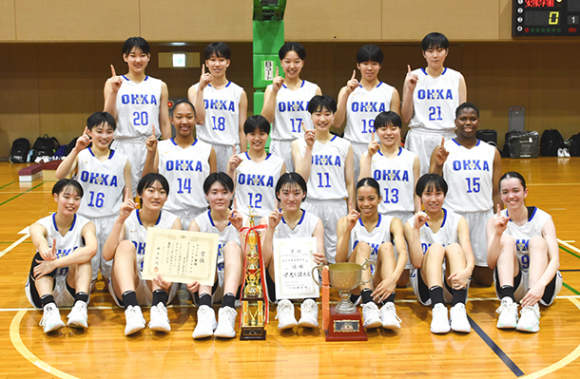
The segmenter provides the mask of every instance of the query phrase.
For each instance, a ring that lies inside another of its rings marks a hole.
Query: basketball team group
[[[52,193],[58,210],[30,226],[30,234],[36,249],[25,290],[31,305],[44,312],[40,324],[46,334],[65,326],[58,307],[71,307],[66,323],[67,327],[88,328],[87,304],[100,272],[114,301],[125,310],[126,336],[148,327],[157,332],[171,332],[167,308],[180,287],[159,275],[151,281],[142,278],[148,227],[187,230],[220,235],[214,286],[186,283],[198,315],[192,338],[233,338],[236,334],[236,303],[244,273],[244,240],[239,231],[249,224],[250,212],[263,227],[260,237],[268,297],[277,304],[278,329],[319,328],[317,299],[276,299],[275,240],[283,238],[314,238],[317,246],[312,258],[316,264],[375,261],[375,268],[363,270],[362,277],[369,282],[352,291],[351,300],[361,307],[365,328],[401,329],[395,303],[397,289],[410,285],[421,305],[432,307],[430,329],[432,333],[469,333],[471,328],[465,308],[470,283],[495,288],[498,297],[497,328],[539,332],[540,305],[551,306],[562,285],[555,227],[551,215],[525,202],[528,193],[525,178],[517,172],[502,172],[501,156],[495,147],[476,138],[480,110],[467,100],[466,80],[459,72],[444,66],[450,43],[442,33],[430,33],[421,41],[426,67],[407,71],[401,97],[394,87],[378,79],[384,55],[376,45],[362,45],[356,56],[357,68],[335,99],[322,93],[320,87],[300,77],[307,56],[302,44],[287,42],[278,50],[283,76],[276,70],[272,84],[266,88],[262,113],[247,117],[247,93],[226,76],[232,53],[225,43],[210,43],[205,49],[199,82],[189,88],[186,100],[177,101],[169,114],[167,84],[145,74],[151,56],[149,44],[141,37],[128,38],[121,53],[129,71],[117,76],[114,66],[104,88],[104,111],[91,114],[71,153],[59,165]],[[406,122],[410,128],[402,145],[401,127]],[[144,318],[142,306],[150,307],[148,324]],[[297,318],[294,304],[299,304],[301,314]],[[213,303],[221,303],[216,316]]]

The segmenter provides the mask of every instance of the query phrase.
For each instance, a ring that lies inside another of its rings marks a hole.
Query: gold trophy
[[[245,268],[245,279],[243,284],[242,297],[241,329],[240,340],[266,340],[265,320],[266,306],[264,299],[264,289],[262,281],[262,271],[260,265],[261,257],[261,253],[259,249],[259,237],[255,229],[254,222],[255,212],[250,208],[250,225],[246,240],[247,247],[246,251]]]

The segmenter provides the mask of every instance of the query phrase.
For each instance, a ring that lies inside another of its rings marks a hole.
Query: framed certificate
[[[160,275],[166,280],[176,283],[191,283],[196,281],[203,285],[213,286],[215,279],[219,236],[215,234],[168,229],[148,228],[142,278],[150,280]]]
[[[313,254],[316,250],[316,240],[313,236],[309,238],[273,239],[274,260],[276,281],[276,297],[279,299],[298,299],[314,297],[319,297],[319,286],[313,281],[312,274],[312,270],[315,265]]]

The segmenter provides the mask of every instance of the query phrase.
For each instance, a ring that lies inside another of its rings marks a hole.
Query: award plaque
[[[355,263],[339,263],[328,265],[329,280],[330,286],[338,290],[342,300],[335,306],[330,306],[329,318],[326,333],[326,341],[367,341],[367,337],[364,329],[361,315],[354,304],[350,300],[350,291],[355,288],[372,280],[373,274],[369,280],[363,282],[361,279],[362,275],[362,271],[368,269],[370,265],[376,265],[373,261],[368,260],[362,265]],[[323,296],[323,311],[329,307],[327,296]],[[324,266],[320,265],[313,269],[312,277],[316,281],[315,269],[321,271]],[[325,290],[323,286],[323,294]]]
[[[151,280],[160,274],[165,280],[175,283],[192,283],[197,281],[202,285],[213,286],[215,278],[219,236],[217,234],[205,233],[168,229],[148,228],[142,277],[144,279]]]

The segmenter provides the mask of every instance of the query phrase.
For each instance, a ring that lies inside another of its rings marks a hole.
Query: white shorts
[[[321,200],[309,199],[308,196],[303,203],[304,209],[320,218],[324,227],[324,237],[325,255],[328,263],[336,263],[337,226],[338,220],[348,214],[348,211],[346,203],[344,199],[332,200]]]
[[[418,155],[420,162],[420,176],[421,176],[429,172],[430,162],[431,156],[436,146],[440,145],[443,137],[447,140],[457,137],[454,131],[427,131],[423,129],[419,129],[411,128],[406,136],[405,147],[410,151]]]
[[[103,257],[102,252],[105,243],[112,230],[113,226],[118,215],[113,216],[97,218],[88,218],[95,224],[96,236],[98,243],[98,247],[97,252],[91,260],[92,272],[92,281],[96,280],[98,276],[99,268],[104,278],[109,278],[113,262],[113,260],[107,262]]]
[[[233,153],[232,149],[232,145],[211,144],[211,142],[203,141],[213,146],[216,156],[216,162],[217,172],[222,172],[227,173],[227,168],[228,162]],[[238,142],[235,146],[236,150],[236,154],[240,153],[240,146]]]
[[[431,306],[431,299],[429,295],[429,288],[425,282],[420,277],[420,269],[411,268],[410,273],[410,282],[414,292],[417,298],[422,305],[427,306]],[[444,301],[448,304],[452,303],[452,289],[448,285],[445,280],[446,276],[446,270],[447,269],[443,268],[442,275]],[[467,284],[467,294],[468,296],[468,289],[469,291],[470,279]]]
[[[276,140],[272,139],[270,143],[269,151],[270,153],[283,159],[285,164],[286,172],[294,172],[294,165],[292,157],[291,147],[293,140]]]
[[[127,156],[131,166],[132,194],[134,198],[137,194],[137,189],[142,173],[147,154],[147,149],[145,143],[145,139],[141,140],[136,139],[126,140],[123,139],[119,140],[115,139],[111,145],[111,149],[118,151]]]
[[[521,269],[521,262],[520,265],[521,279],[518,285],[516,287],[514,282],[514,298],[516,303],[518,303],[524,298],[528,291],[529,287],[529,277],[528,272],[523,272]],[[559,270],[555,277],[555,287],[553,293],[548,295],[548,301],[544,301],[543,295],[539,302],[544,306],[550,306],[553,302],[556,297],[559,293],[562,287],[563,278]],[[498,277],[497,268],[494,271],[494,285],[496,292],[497,297],[501,300],[500,291],[500,286]]]
[[[140,306],[150,306],[152,303],[152,291],[148,286],[145,279],[140,279],[135,289],[135,292],[137,296],[137,301]],[[168,297],[167,304],[171,302],[175,296],[177,292],[179,287],[179,283],[173,283],[168,293]],[[122,306],[121,304],[122,298],[120,299],[117,297],[114,291],[113,285],[110,279],[108,285],[109,292],[117,305]]]
[[[413,212],[409,211],[395,211],[391,212],[388,212],[383,215],[395,217],[401,220],[403,225],[414,215]],[[407,250],[408,259],[408,260],[405,266],[405,269],[411,269],[413,268],[408,251]],[[397,259],[398,255],[396,249],[396,247],[393,240],[393,245],[395,253],[395,256]],[[407,245],[407,249],[409,244],[406,240]]]
[[[57,307],[72,307],[75,301],[74,297],[67,288],[66,283],[66,275],[59,275],[54,278],[55,282],[55,286],[52,292]],[[34,303],[32,295],[30,286],[35,284],[34,283],[30,283],[30,279],[28,279],[25,288],[25,293],[27,298],[32,306],[37,309],[42,309],[42,307],[38,307]],[[90,302],[90,296],[89,299]]]
[[[487,260],[487,245],[486,228],[487,222],[494,214],[492,208],[486,211],[470,212],[454,211],[465,218],[469,226],[471,243],[472,248],[475,260],[475,266],[482,267],[488,267]]]
[[[355,142],[351,142],[352,147],[353,151],[354,173],[355,183],[356,183],[363,178],[359,178],[360,172],[360,159],[363,153],[368,152],[368,144],[359,143]]]
[[[182,226],[182,230],[187,231],[191,222],[199,215],[207,211],[209,208],[202,208],[192,207],[186,210],[169,210],[170,213],[176,216],[180,219]]]

